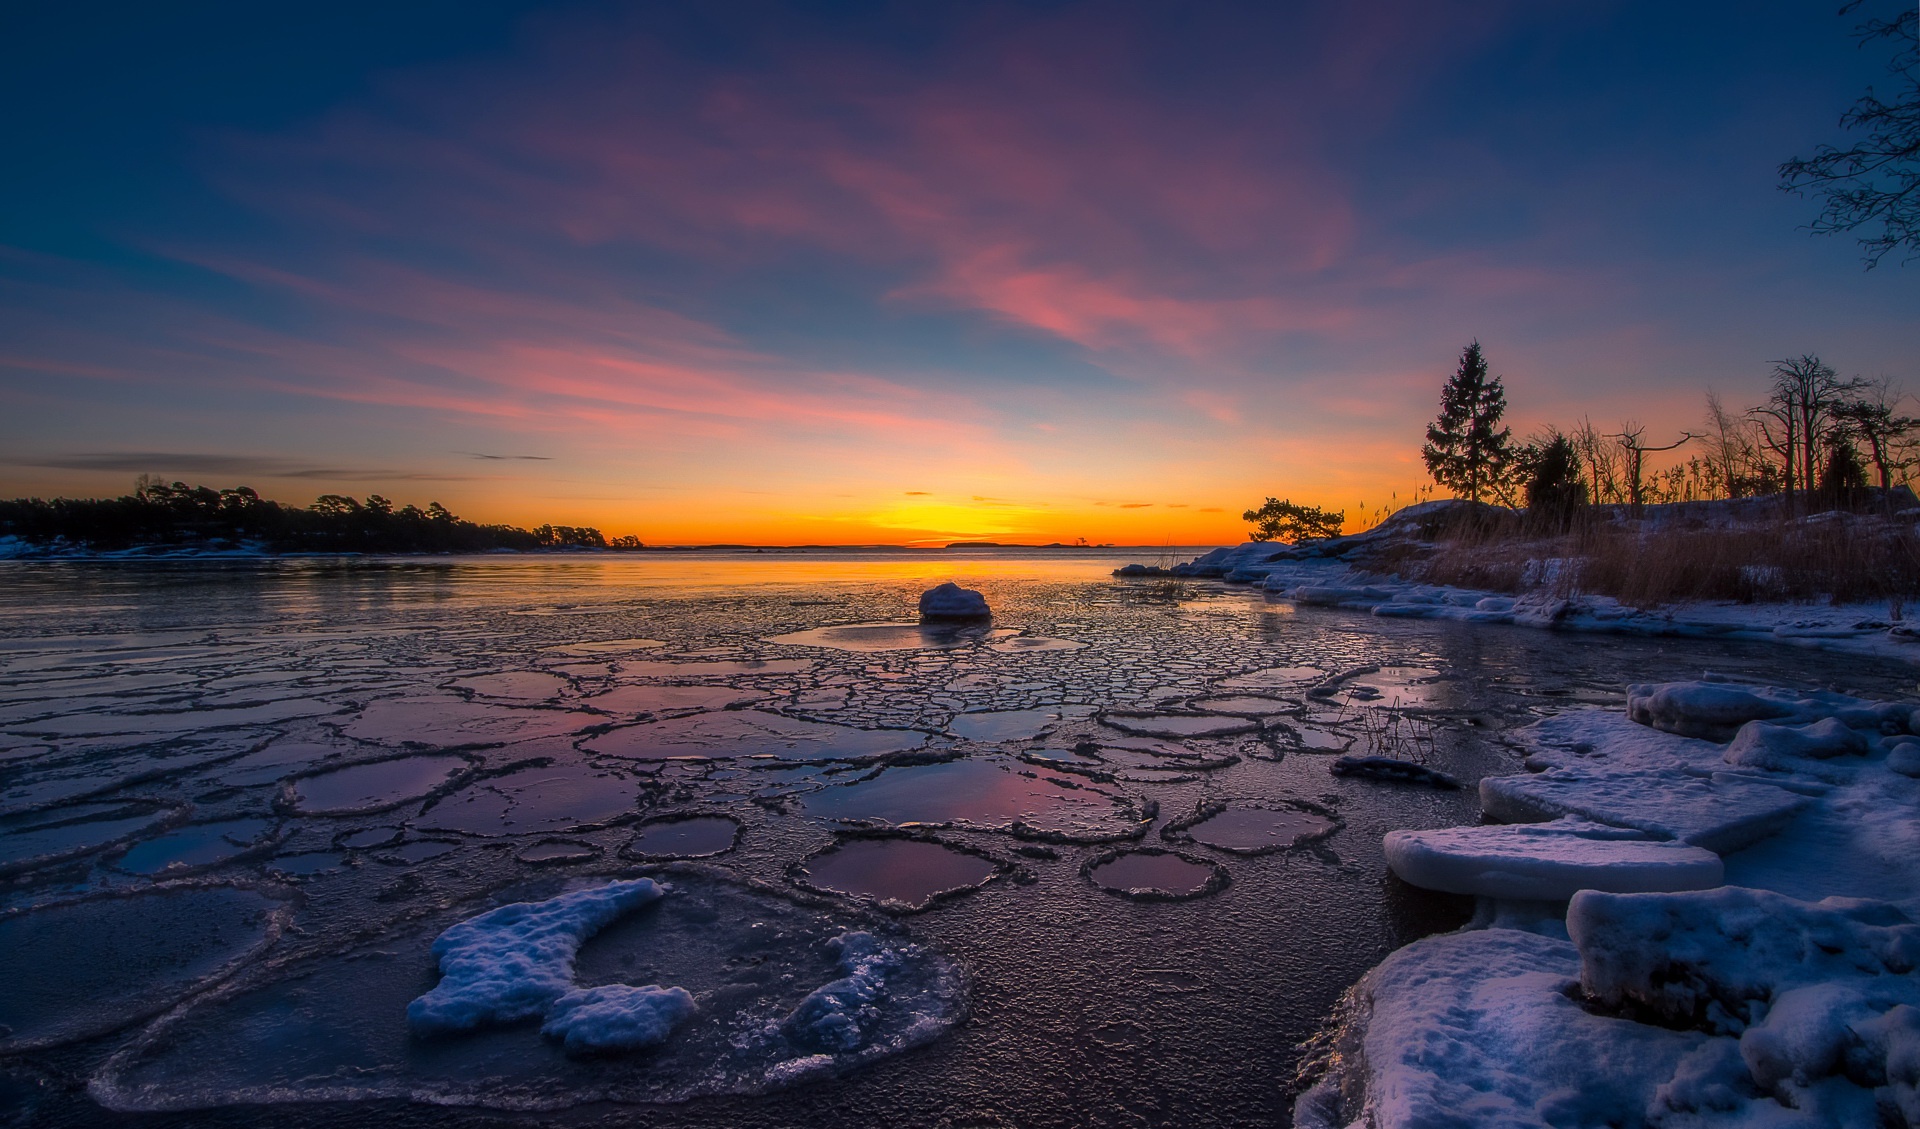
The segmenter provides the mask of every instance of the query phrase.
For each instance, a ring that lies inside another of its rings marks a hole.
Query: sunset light
[[[1627,415],[1693,417],[1702,390],[1755,388],[1771,359],[1815,344],[1852,372],[1893,372],[1919,351],[1913,280],[1864,275],[1846,244],[1806,239],[1802,205],[1774,190],[1769,169],[1822,131],[1866,70],[1822,11],[1716,16],[1613,6],[1569,16],[1514,7],[1222,8],[1198,19],[1157,6],[909,9],[728,16],[719,8],[491,4],[392,13],[376,43],[335,22],[208,6],[172,22],[138,9],[98,27],[136,99],[111,99],[52,8],[12,78],[56,110],[16,126],[16,144],[42,147],[39,174],[12,182],[1,237],[5,477],[16,494],[121,492],[135,474],[257,488],[290,501],[372,491],[490,521],[587,523],[654,542],[1220,542],[1240,536],[1239,512],[1277,490],[1354,514],[1408,500],[1425,475],[1409,450],[1459,342],[1477,334],[1509,384],[1519,430]],[[153,139],[106,164],[103,146],[132,133]],[[1837,61],[1829,72],[1781,61],[1805,49]],[[269,75],[247,60],[286,49],[291,61]]]

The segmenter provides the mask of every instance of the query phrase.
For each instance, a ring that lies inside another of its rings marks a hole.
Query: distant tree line
[[[632,535],[608,539],[596,528],[545,524],[530,530],[504,524],[481,524],[458,518],[439,502],[399,507],[376,493],[362,501],[346,495],[326,494],[305,508],[263,499],[250,487],[222,489],[156,481],[142,475],[134,493],[112,499],[18,499],[0,502],[0,534],[42,546],[62,545],[99,551],[147,547],[184,548],[258,548],[273,552],[460,553],[500,550],[637,549],[644,545]]]
[[[1672,442],[1650,442],[1645,425],[1629,419],[1607,433],[1587,419],[1565,433],[1552,427],[1527,442],[1516,442],[1501,421],[1507,407],[1502,382],[1491,375],[1477,340],[1464,349],[1457,370],[1443,389],[1439,415],[1428,429],[1422,456],[1435,482],[1461,497],[1526,507],[1532,515],[1566,522],[1588,505],[1626,505],[1636,512],[1648,504],[1775,496],[1787,517],[1863,506],[1875,485],[1882,503],[1920,467],[1920,419],[1900,412],[1906,397],[1887,380],[1844,379],[1813,354],[1776,362],[1765,400],[1742,411],[1729,411],[1717,394],[1708,392],[1700,431],[1680,430]],[[1649,473],[1646,457],[1692,445],[1699,445],[1684,461]]]

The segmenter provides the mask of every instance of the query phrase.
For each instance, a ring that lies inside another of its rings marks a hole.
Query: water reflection
[[[910,911],[926,909],[940,897],[978,886],[1000,869],[992,860],[936,842],[912,839],[853,839],[807,859],[796,873],[811,887],[866,898]]]

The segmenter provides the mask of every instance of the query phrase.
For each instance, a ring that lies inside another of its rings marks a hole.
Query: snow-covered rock
[[[1878,991],[1920,1004],[1920,980],[1911,975],[1920,964],[1920,927],[1900,908],[1885,902],[1836,897],[1812,904],[1765,890],[1725,887],[1688,893],[1624,894],[1589,891],[1575,896],[1568,909],[1567,931],[1581,952],[1583,989],[1608,1007],[1631,1005],[1672,1024],[1700,1025],[1714,1033],[1738,1033],[1765,1017],[1773,1000],[1786,990],[1811,984],[1874,980]]]
[[[1390,757],[1343,755],[1335,759],[1329,766],[1330,773],[1337,776],[1362,778],[1394,783],[1416,784],[1443,790],[1457,790],[1463,786],[1458,779],[1442,771],[1408,761]]]
[[[1617,895],[1589,892],[1574,897],[1567,927],[1581,954],[1581,987],[1598,1003],[1722,1037],[1688,1057],[1656,1098],[1651,1114],[1699,1114],[1747,1107],[1745,1125],[1798,1110],[1798,1125],[1920,1124],[1920,976],[1920,927],[1901,908],[1882,902],[1832,898],[1814,904],[1761,890],[1727,887],[1711,891],[1664,895]]]
[[[1545,1126],[1636,1125],[1674,1062],[1706,1039],[1699,1033],[1673,1031],[1587,1011],[1577,998],[1579,955],[1569,941],[1513,929],[1491,928],[1431,937],[1398,950],[1365,976],[1350,994],[1354,1025],[1339,1055],[1340,1073],[1303,1095],[1295,1110],[1300,1129],[1540,1129]]]
[[[443,975],[438,985],[409,1004],[406,1017],[411,1030],[422,1035],[467,1031],[489,1023],[507,1023],[540,1016],[571,989],[575,956],[583,941],[620,917],[667,894],[669,886],[642,878],[573,892],[542,902],[508,904],[455,925],[440,934],[431,947]]]
[[[541,1031],[544,1036],[562,1041],[569,1052],[577,1054],[637,1049],[665,1042],[675,1027],[695,1011],[695,1000],[684,988],[649,985],[641,987],[616,984],[569,991],[553,1002]]]
[[[1836,718],[1831,717],[1802,726],[1792,726],[1753,721],[1742,726],[1726,749],[1723,758],[1727,764],[1778,771],[1791,771],[1811,760],[1827,760],[1845,755],[1864,756],[1869,752],[1868,740],[1863,734],[1846,726]]]
[[[1877,734],[1910,732],[1912,708],[1902,703],[1879,703],[1828,692],[1798,694],[1784,690],[1738,684],[1717,680],[1629,686],[1627,696],[1629,718],[1662,731],[1726,742],[1732,740],[1741,727],[1756,720],[1796,724],[1832,719],[1847,727]]]
[[[1721,884],[1724,864],[1713,852],[1684,844],[1651,839],[1646,834],[1573,819],[1561,819],[1550,823],[1389,832],[1384,841],[1387,864],[1402,880],[1427,889],[1501,899],[1565,901],[1581,890],[1635,892],[1707,889]]]
[[[987,601],[979,591],[963,588],[952,582],[945,582],[923,593],[919,601],[919,613],[925,619],[986,619],[991,615]]]
[[[1697,682],[1630,686],[1627,691],[1627,715],[1636,722],[1666,732],[1718,741],[1728,741],[1740,727],[1752,721],[1793,717],[1797,712],[1793,704],[1771,695],[1764,696],[1751,688],[1716,682]]]

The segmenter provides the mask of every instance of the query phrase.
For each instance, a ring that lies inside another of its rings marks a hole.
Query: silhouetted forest
[[[531,530],[508,525],[486,525],[460,519],[438,502],[398,507],[377,493],[362,501],[346,495],[327,494],[305,508],[262,499],[251,487],[219,489],[143,479],[133,493],[113,499],[17,499],[0,502],[0,537],[14,537],[37,547],[106,551],[146,548],[185,550],[256,550],[270,552],[463,553],[503,550],[639,549],[642,542],[630,536],[609,540],[596,528],[545,524]]]

